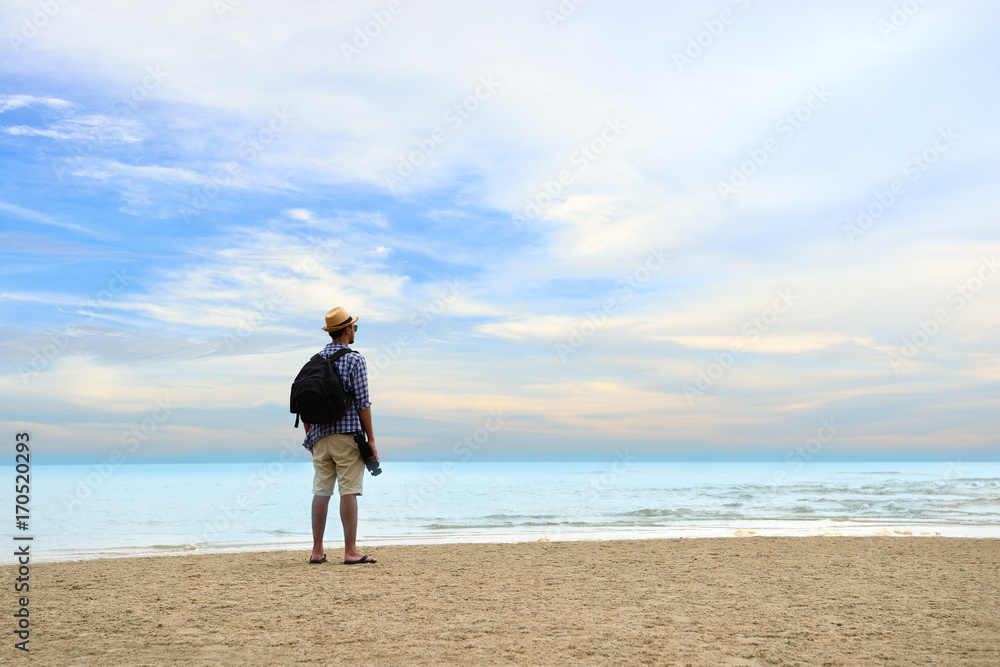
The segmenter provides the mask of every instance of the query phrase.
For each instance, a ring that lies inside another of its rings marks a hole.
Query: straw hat
[[[322,328],[325,331],[329,332],[343,329],[356,322],[359,318],[357,317],[352,318],[346,310],[342,307],[337,307],[328,311],[325,318],[326,326]]]

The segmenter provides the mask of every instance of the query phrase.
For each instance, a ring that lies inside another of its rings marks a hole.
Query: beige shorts
[[[313,455],[314,473],[313,494],[319,496],[332,496],[336,480],[340,496],[356,494],[362,495],[364,463],[352,434],[331,434],[321,438],[314,443],[312,451]]]

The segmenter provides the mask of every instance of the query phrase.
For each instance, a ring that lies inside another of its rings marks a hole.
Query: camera
[[[372,476],[376,476],[382,473],[379,462],[371,457],[374,453],[371,447],[368,443],[367,438],[364,432],[359,430],[354,431],[354,440],[358,447],[364,463],[366,467]]]

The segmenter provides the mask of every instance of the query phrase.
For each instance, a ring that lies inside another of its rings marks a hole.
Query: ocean
[[[387,544],[714,537],[760,535],[923,535],[1000,537],[1000,463],[747,463],[639,462],[621,454],[617,460],[591,463],[383,462],[383,475],[366,476],[360,507],[359,543],[367,548]],[[269,463],[219,463],[89,465],[32,465],[28,528],[17,531],[11,517],[10,533],[31,538],[33,561],[54,561],[112,557],[310,548],[311,463],[273,461]],[[327,549],[336,551],[342,536],[334,499],[327,528]],[[3,486],[13,486],[15,470],[7,466]]]

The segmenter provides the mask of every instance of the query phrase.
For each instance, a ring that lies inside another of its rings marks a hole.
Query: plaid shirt
[[[302,445],[311,452],[314,443],[324,436],[339,433],[352,433],[362,429],[359,413],[370,406],[366,361],[360,353],[353,352],[344,355],[333,363],[346,393],[355,393],[344,417],[336,422],[327,424],[312,424]],[[319,353],[322,358],[329,358],[338,350],[347,347],[344,343],[330,342]]]

